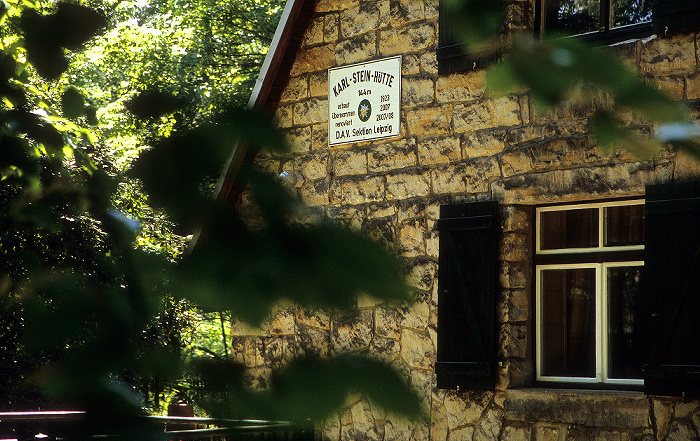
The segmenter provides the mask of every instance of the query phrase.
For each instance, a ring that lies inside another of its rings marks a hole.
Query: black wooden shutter
[[[500,60],[504,53],[502,50],[494,51],[490,50],[482,51],[465,51],[464,47],[458,41],[453,31],[451,22],[441,0],[439,6],[439,36],[437,51],[438,75],[446,75],[452,73],[469,71],[484,68]]]
[[[447,19],[447,15],[442,1],[439,2],[439,21],[438,25],[439,31],[439,41],[436,55],[438,64],[438,73],[441,75],[463,71],[470,70],[472,66],[467,66],[464,53],[461,46],[456,41],[453,35],[451,22]]]
[[[439,231],[438,318],[436,375],[438,388],[453,389],[457,387],[472,390],[493,390],[495,382],[496,339],[495,308],[497,289],[497,247],[500,227],[498,220],[498,202],[489,201],[473,203],[442,206],[438,225]]]
[[[654,33],[658,35],[662,35],[700,28],[700,1],[696,0],[657,0],[652,5],[652,25]]]
[[[645,392],[652,395],[675,395],[700,396],[700,182],[657,185],[647,187],[645,230],[645,251],[644,286],[646,342],[648,357],[644,370]]]

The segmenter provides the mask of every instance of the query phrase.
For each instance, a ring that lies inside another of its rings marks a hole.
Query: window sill
[[[652,26],[651,22],[637,24],[621,27],[602,32],[591,32],[563,38],[575,38],[596,45],[611,45],[631,40],[637,40],[649,37],[653,34]]]
[[[536,395],[566,395],[575,394],[578,396],[582,394],[587,395],[598,396],[645,396],[641,388],[631,389],[599,389],[583,388],[580,384],[567,386],[557,383],[545,383],[539,382],[533,386],[507,390],[507,392],[515,392]]]
[[[555,381],[535,381],[532,390],[544,390],[564,392],[571,391],[597,393],[608,393],[612,394],[619,393],[643,393],[644,388],[643,385],[626,385],[603,383],[570,383]]]
[[[648,426],[649,401],[641,392],[625,391],[601,391],[558,389],[539,389],[529,388],[523,389],[506,390],[504,408],[507,420],[524,422],[543,421],[599,427],[639,428]]]

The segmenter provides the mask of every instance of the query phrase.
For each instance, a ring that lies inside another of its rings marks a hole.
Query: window
[[[575,35],[590,41],[612,42],[628,38],[643,37],[652,34],[652,0],[538,0],[536,10],[536,27],[540,34],[558,34]]]
[[[643,346],[640,323],[642,314],[640,310],[644,244],[644,205],[642,200],[634,200],[578,205],[541,207],[536,210],[536,310],[536,364],[537,380],[573,383],[601,383],[621,385],[642,385]]]
[[[645,199],[536,207],[533,216],[533,287],[530,304],[535,313],[525,338],[535,360],[501,351],[507,342],[495,318],[500,296],[509,296],[507,287],[499,288],[499,280],[524,282],[523,272],[530,262],[509,262],[501,249],[500,232],[502,215],[511,211],[501,210],[495,201],[445,205],[440,209],[439,232],[437,355],[435,366],[438,388],[478,390],[493,389],[499,366],[508,366],[509,357],[515,357],[518,363],[530,363],[536,378],[545,384],[614,388],[643,387],[646,394],[700,396],[700,235],[700,182],[647,185]]]

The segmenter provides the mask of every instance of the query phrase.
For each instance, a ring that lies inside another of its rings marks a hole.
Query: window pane
[[[545,0],[545,20],[547,31],[563,32],[569,34],[578,34],[593,31],[598,31],[600,27],[600,0]]]
[[[598,209],[594,208],[582,209],[541,212],[540,248],[544,250],[551,249],[598,247]]]
[[[608,311],[609,377],[615,379],[641,379],[643,358],[641,334],[638,324],[641,317],[639,292],[642,266],[631,266],[629,267],[616,267],[608,268],[607,273]]]
[[[542,299],[543,303],[542,320],[542,351],[543,359],[542,374],[546,376],[595,377],[596,373],[595,352],[595,341],[596,337],[595,326],[595,269],[591,268],[576,269],[548,270],[542,271]]]
[[[651,21],[651,0],[613,0],[612,5],[612,26],[615,27]]]
[[[644,205],[640,204],[636,205],[607,207],[605,209],[606,235],[605,246],[614,246],[643,245],[644,241]]]

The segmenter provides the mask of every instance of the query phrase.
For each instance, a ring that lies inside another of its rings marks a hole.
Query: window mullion
[[[601,29],[600,30],[601,32],[605,32],[611,29],[612,17],[612,0],[601,0],[600,5],[601,22],[600,25]]]
[[[606,229],[605,220],[605,207],[601,206],[602,207],[598,207],[598,248],[601,249],[605,247],[605,241],[606,240],[605,233]]]
[[[542,369],[544,361],[543,352],[543,335],[542,337],[544,322],[543,312],[542,287],[542,270],[540,267],[536,267],[535,283],[536,283],[535,313],[536,325],[535,335],[536,355],[536,378],[539,379],[542,375]]]
[[[596,267],[596,358],[596,380],[600,382],[607,380],[607,359],[606,355],[608,350],[606,313],[607,309],[607,303],[604,272],[604,265],[599,263]]]
[[[540,210],[538,209],[535,214],[535,253],[538,254],[541,252],[541,217],[542,215]]]

